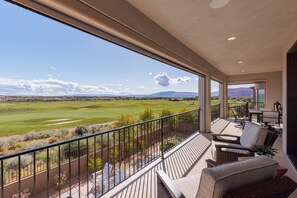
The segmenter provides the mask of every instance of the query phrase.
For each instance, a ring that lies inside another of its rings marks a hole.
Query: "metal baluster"
[[[131,163],[130,165],[131,157],[131,153],[133,149],[131,149],[131,142],[129,141],[131,141],[130,137],[131,127],[129,127],[128,134],[128,153],[129,159],[128,163],[130,164],[128,164],[129,170],[129,178],[130,176],[130,169],[131,169],[130,167]]]
[[[97,173],[97,162],[96,164],[97,158],[96,143],[97,143],[96,138],[98,136],[94,136],[94,174],[95,174],[94,178],[95,182],[94,180],[95,186],[95,197],[97,197],[97,179],[96,181],[97,176],[96,171]],[[102,185],[100,186],[103,186],[103,181],[102,179]],[[102,140],[102,135],[101,138]],[[102,177],[103,179],[103,174]],[[103,187],[101,188],[103,189]],[[103,190],[101,191],[103,192]],[[101,149],[102,151],[102,148]]]
[[[108,150],[107,161],[109,162],[110,159],[109,158],[110,151],[109,146],[110,146],[109,142],[110,138],[109,137],[109,133],[107,133],[107,146]],[[109,176],[110,171],[110,167],[108,165],[108,191],[110,188],[110,174]]]
[[[36,153],[34,150],[33,155],[33,164],[34,162],[33,167],[33,176],[34,186],[34,190],[33,195],[34,193],[34,197],[36,197]]]
[[[115,131],[113,131],[113,156],[114,170],[114,182],[113,186],[115,187],[116,185],[115,178],[116,176],[115,174],[116,170],[115,172],[116,167],[115,166],[116,162],[116,158],[115,153],[116,153],[115,138]]]
[[[133,174],[135,174],[135,166],[134,168],[135,164],[135,158],[134,160],[135,156],[135,133],[134,135],[135,131],[135,126],[132,127],[133,136],[133,140],[132,144],[133,142],[133,147],[132,152],[133,150],[133,157],[132,155],[133,164],[132,162],[133,166]]]
[[[118,145],[119,149],[118,159],[119,163],[119,168],[121,165],[121,146],[122,142],[121,137],[121,130],[116,131],[118,132],[118,137],[119,141]]]
[[[103,143],[103,135],[99,136],[101,137],[100,141],[101,139],[101,146],[100,144],[101,150],[101,156],[102,162],[104,157],[103,154],[103,148],[104,150]],[[103,181],[104,183],[103,176],[103,167],[101,167],[102,173],[102,178],[101,176],[102,182],[101,180],[102,184],[101,186],[102,190],[101,188],[102,195],[103,193],[104,187],[103,189],[104,184]]]
[[[162,159],[164,159],[164,128],[162,127],[164,127],[163,123],[164,125],[163,120],[162,118],[161,121],[161,140],[162,146],[161,151]]]
[[[69,157],[68,155],[69,159],[68,165],[69,171],[68,169],[69,177],[69,192],[70,198],[72,194],[71,191],[71,144],[69,141],[68,148],[68,153]]]
[[[124,163],[124,176],[126,171],[125,168],[126,170],[126,153],[125,155],[126,151],[126,128],[122,129],[124,130],[124,144],[123,147],[124,145],[123,150],[124,159],[123,157]],[[125,180],[125,175],[124,178]]]
[[[1,160],[1,198],[4,198],[4,173],[3,160]]]
[[[49,197],[49,184],[50,180],[49,173],[50,169],[49,154],[49,149],[48,147],[46,151],[47,155],[47,197]]]
[[[18,159],[18,190],[19,192],[18,193],[20,198],[21,196],[21,157],[19,154]]]
[[[61,197],[61,189],[60,191],[61,185],[61,163],[60,156],[61,152],[60,145],[58,147],[58,171],[59,177],[58,175],[59,179],[59,197]]]
[[[81,175],[81,173],[80,164],[81,166],[80,161],[80,150],[81,152],[80,147],[80,140],[78,140],[78,180],[79,184],[78,182],[79,192],[79,198],[81,195],[81,188],[80,183],[81,183],[80,181],[81,177],[80,179]]]
[[[89,138],[87,138],[86,141],[86,147],[87,151],[86,151],[87,153],[86,154],[87,168],[86,176],[87,178],[87,197],[89,197],[89,140],[88,142]],[[96,159],[95,162],[96,164]]]

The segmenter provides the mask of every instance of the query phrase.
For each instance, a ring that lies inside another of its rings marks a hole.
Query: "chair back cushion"
[[[279,124],[279,116],[280,116],[278,111],[263,111],[263,118],[262,122],[265,123],[274,123]]]
[[[260,144],[264,144],[265,138],[266,140],[267,130],[263,128],[259,125],[251,122],[247,122],[240,138],[240,143],[243,147],[247,148],[251,148],[254,146],[252,145]]]
[[[254,158],[250,159],[241,161],[224,164],[216,167],[210,168],[205,168],[202,172],[199,186],[196,198],[216,198],[221,197],[225,194],[245,187],[251,185],[267,181],[272,180],[276,171],[278,163],[272,159],[268,157],[264,156]]]

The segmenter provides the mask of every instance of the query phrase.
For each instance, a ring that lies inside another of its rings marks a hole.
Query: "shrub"
[[[139,119],[140,121],[144,121],[151,120],[155,118],[153,111],[151,108],[146,107],[144,111],[144,112],[139,115]]]
[[[183,108],[180,110],[180,114],[181,113],[183,114],[179,115],[178,114],[178,118],[179,122],[186,123],[193,123],[194,119],[194,116],[192,112],[187,112],[187,111],[191,110],[187,108]],[[185,112],[186,112],[188,113],[183,113]]]
[[[80,140],[80,149],[78,149],[78,143],[77,141],[75,142],[70,143],[70,154],[69,151],[69,144],[65,144],[61,147],[61,151],[65,156],[66,157],[68,158],[69,157],[77,158],[79,154],[81,156],[85,154],[87,149],[86,142],[85,140]]]
[[[41,147],[47,144],[45,143],[47,142],[36,141],[34,142],[32,142],[28,145],[27,145],[26,149],[31,149]]]
[[[160,114],[160,117],[164,117],[169,116],[174,114],[174,112],[167,108],[166,108],[162,109],[162,110]]]
[[[24,192],[21,192],[20,198],[30,198],[31,196],[31,194],[28,188],[26,188],[22,191]],[[18,192],[14,194],[13,193],[12,198],[19,198],[19,193]]]
[[[117,162],[119,152],[118,151],[116,147],[112,148],[111,148],[109,152],[109,159],[110,157],[109,161],[113,164],[115,164],[116,160]]]
[[[160,145],[160,151],[162,152],[163,146],[164,144],[164,152],[165,152],[169,150],[176,145],[175,143],[171,142],[166,142],[163,144],[162,142]]]
[[[53,179],[57,189],[59,189],[63,188],[67,181],[67,176],[65,170],[64,172],[60,174],[60,179],[58,174],[53,177]]]
[[[97,126],[92,126],[91,129],[91,133],[93,134],[100,131],[101,129],[101,125]]]
[[[89,170],[94,171],[95,169],[95,163],[94,156],[89,158],[88,166]],[[100,157],[97,157],[96,162],[96,168],[97,170],[102,168],[102,161]]]
[[[41,152],[36,153],[36,161],[40,161],[45,162],[47,161],[47,153],[45,151],[41,151]],[[49,159],[52,159],[57,157],[58,155],[57,151],[52,151],[52,149],[49,153]]]
[[[38,139],[44,139],[49,137],[53,135],[55,133],[52,131],[48,131],[44,132],[32,132],[25,134],[24,139],[24,141],[28,141]]]
[[[114,127],[116,128],[129,125],[136,123],[136,121],[131,114],[122,114],[118,116],[116,120],[118,120],[114,123]]]
[[[49,140],[49,144],[51,144],[59,141],[61,139],[59,137],[55,136],[53,138],[52,136]]]
[[[88,133],[88,131],[87,127],[83,126],[78,126],[75,130],[75,134],[79,136],[82,136]]]
[[[162,109],[162,110],[160,114],[160,117],[164,117],[169,116],[174,114],[174,112],[167,108],[166,108]],[[171,117],[164,119],[165,123],[170,124],[168,123],[173,123],[174,119],[174,117]]]
[[[7,141],[7,144],[10,145],[14,144],[15,142],[19,142],[23,141],[23,138],[19,136],[14,136],[10,137]]]
[[[63,138],[68,135],[69,131],[65,129],[63,129],[57,133],[55,134],[57,134],[61,137]]]
[[[5,140],[0,140],[0,152],[2,152],[3,151],[6,144]]]
[[[22,142],[15,142],[12,147],[13,147],[14,150],[22,150],[26,148],[24,143]]]
[[[14,170],[18,169],[18,159],[19,158],[16,157],[12,158],[8,160],[7,159],[7,163],[5,167],[6,167],[6,170]],[[34,158],[30,155],[22,155],[20,160],[21,168],[23,168],[27,166],[32,163],[33,159]]]

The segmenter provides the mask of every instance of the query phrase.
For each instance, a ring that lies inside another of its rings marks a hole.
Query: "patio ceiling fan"
[[[214,9],[221,8],[223,7],[229,3],[229,0],[212,0],[209,6]]]

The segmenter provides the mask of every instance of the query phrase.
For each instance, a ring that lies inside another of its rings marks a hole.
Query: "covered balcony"
[[[25,188],[29,188],[33,195],[37,197],[94,197],[98,196],[109,197],[157,197],[156,170],[163,169],[173,179],[198,173],[206,166],[205,160],[210,158],[211,133],[219,134],[224,133],[240,135],[242,129],[234,126],[239,124],[229,120],[228,85],[245,84],[251,83],[264,86],[263,108],[272,108],[278,100],[282,106],[281,134],[273,145],[278,151],[274,159],[288,169],[287,175],[297,181],[296,169],[297,165],[297,134],[295,130],[297,126],[296,86],[297,12],[297,2],[292,0],[288,1],[269,0],[235,1],[169,1],[106,0],[98,1],[86,0],[74,1],[40,0],[31,1],[11,0],[10,2],[78,29],[162,62],[198,75],[199,89],[199,106],[195,112],[184,112],[192,114],[191,126],[178,126],[184,114],[166,117],[110,131],[41,148],[1,157],[1,198],[10,196],[16,192],[20,195]],[[39,171],[40,166],[35,163],[30,169],[28,186],[24,182],[27,175],[23,175],[25,167],[21,167],[21,160],[25,154],[33,153],[33,159],[38,152],[44,152],[46,157],[42,171]],[[13,179],[4,176],[4,160],[15,157],[18,162],[18,170]],[[211,80],[219,82],[219,105],[211,106]],[[50,150],[55,147],[59,153],[56,161],[51,162]],[[55,189],[52,179],[58,173],[57,184],[59,190]],[[93,167],[89,169],[87,165],[90,158],[94,158]],[[40,191],[36,189],[42,178],[45,182]],[[97,168],[97,154],[103,160]],[[75,145],[76,153],[72,153],[71,145]],[[65,150],[66,156],[61,157],[63,146]],[[65,182],[60,180],[66,176]],[[165,143],[169,145],[166,151]],[[297,196],[296,191],[291,196]]]

